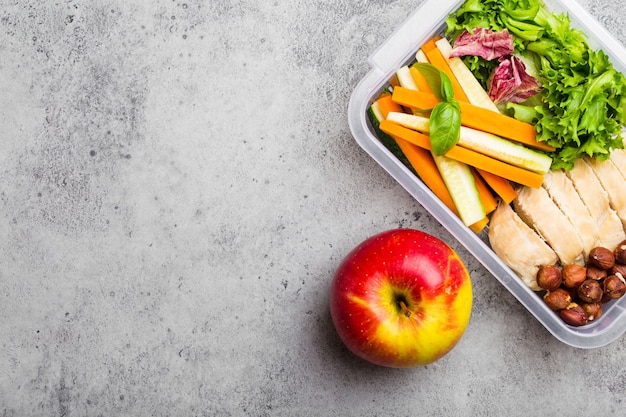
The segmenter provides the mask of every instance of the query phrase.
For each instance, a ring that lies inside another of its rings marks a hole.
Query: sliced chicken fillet
[[[572,182],[563,170],[550,171],[544,175],[544,181],[542,186],[545,188],[549,195],[563,213],[573,225],[583,246],[583,253],[586,260],[590,251],[595,247],[599,237],[597,225],[575,188]]]
[[[589,160],[588,162],[608,195],[611,208],[613,208],[622,222],[623,227],[626,227],[626,183],[622,175],[610,159],[602,162],[595,160]]]
[[[528,287],[536,291],[541,290],[536,281],[537,271],[541,265],[554,265],[558,260],[556,253],[546,244],[536,232],[520,219],[510,205],[501,203],[491,216],[488,234],[491,246],[498,257],[516,273]]]
[[[602,246],[613,250],[626,236],[621,221],[614,210],[610,206],[609,196],[602,186],[589,164],[580,159],[574,163],[573,169],[567,171],[567,175],[587,208],[598,227],[598,238],[595,246]]]
[[[582,199],[592,216],[596,221],[601,220],[606,214],[607,210],[610,206],[608,195],[595,175],[591,167],[581,159],[574,161],[574,166],[571,170],[567,171],[567,175],[571,180]]]
[[[622,241],[626,240],[626,234],[622,228],[622,224],[619,218],[615,212],[612,210],[602,223],[599,224],[598,228],[600,237],[594,246],[599,246],[614,250]]]
[[[577,232],[572,224],[550,197],[544,188],[521,187],[516,198],[513,203],[515,210],[523,221],[533,228],[550,246],[558,256],[562,264],[568,264],[573,263],[584,264],[583,246]]]
[[[622,149],[617,149],[612,151],[610,159],[614,163],[615,167],[620,171],[626,183],[626,150]]]

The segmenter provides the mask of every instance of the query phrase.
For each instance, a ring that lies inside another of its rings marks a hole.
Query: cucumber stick
[[[372,123],[376,123],[376,125],[379,125],[381,121],[382,121],[384,117],[377,102],[374,102],[369,108],[369,112],[370,120]]]
[[[489,133],[463,126],[461,126],[458,145],[475,151],[518,167],[542,174],[544,174],[549,171],[552,161],[550,157],[542,152],[527,148],[522,145]],[[398,112],[390,112],[386,119],[395,122],[405,127],[425,133],[429,133],[429,119],[422,116]]]
[[[421,63],[427,63],[429,62],[427,57],[426,56],[426,55],[422,49],[420,49],[415,53],[416,62]]]
[[[468,165],[444,156],[439,156],[432,154],[436,165],[451,196],[461,219],[466,226],[470,226],[480,221],[485,218],[486,213],[479,196],[472,173]]]
[[[413,171],[413,168],[395,140],[379,128],[380,123],[384,118],[379,108],[378,103],[374,102],[368,109],[368,116],[377,137],[384,146],[403,164]]]
[[[399,68],[396,72],[396,76],[400,85],[405,88],[413,90],[419,90],[414,80],[412,75],[411,75],[409,67],[405,65]]]
[[[461,85],[469,100],[474,105],[497,112],[499,112],[498,108],[481,85],[473,74],[465,64],[459,57],[449,58],[452,51],[452,46],[448,40],[444,37],[435,42],[436,46],[447,60],[451,70]]]
[[[461,126],[459,145],[476,151],[519,167],[541,174],[547,173],[550,169],[552,162],[552,158],[541,152],[527,148],[522,145],[489,133],[467,127]]]

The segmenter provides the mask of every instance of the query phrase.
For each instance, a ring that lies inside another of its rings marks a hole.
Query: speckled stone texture
[[[347,124],[347,102],[357,82],[368,70],[367,58],[422,1],[252,1],[0,0],[0,405],[0,416],[415,416],[618,415],[624,411],[626,338],[596,350],[576,350],[556,340],[465,250],[355,143]],[[462,254],[473,276],[475,300],[472,320],[464,337],[451,353],[431,366],[412,370],[392,370],[369,365],[347,352],[334,332],[328,310],[328,284],[339,261],[354,245],[372,234],[394,227],[416,227],[441,237]],[[626,42],[625,9],[618,1],[591,0],[580,2],[622,43]]]

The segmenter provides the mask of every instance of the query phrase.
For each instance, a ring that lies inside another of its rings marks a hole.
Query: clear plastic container
[[[546,306],[540,296],[525,285],[508,266],[504,264],[491,249],[485,231],[478,235],[468,228],[407,168],[383,146],[376,136],[367,116],[367,110],[372,101],[387,85],[398,68],[414,61],[415,52],[431,37],[445,30],[445,18],[462,5],[463,0],[426,0],[369,58],[370,70],[357,86],[351,97],[348,112],[350,129],[358,144],[400,184],[435,218],[513,294],[553,336],[564,343],[577,348],[595,348],[607,345],[622,336],[626,330],[626,296],[603,306],[603,315],[596,321],[581,327],[573,327],[566,324]],[[568,13],[573,25],[587,33],[590,46],[595,49],[604,49],[617,70],[626,73],[626,50],[600,24],[575,2],[571,0],[543,0],[552,11]]]

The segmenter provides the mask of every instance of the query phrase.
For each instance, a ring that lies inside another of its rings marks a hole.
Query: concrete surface
[[[349,132],[346,113],[349,96],[368,68],[366,58],[423,1],[395,0],[361,1],[175,1],[69,0],[52,2],[1,0],[0,5],[0,141],[0,416],[393,416],[616,415],[624,413],[626,338],[595,350],[576,350],[556,340],[477,262],[440,225],[360,149]],[[342,256],[365,237],[393,227],[415,227],[437,235],[457,249],[473,273],[475,300],[471,324],[457,348],[437,363],[417,370],[393,370],[370,365],[349,354],[336,336],[328,312],[329,281]],[[617,0],[589,0],[580,2],[624,44],[626,11]]]

